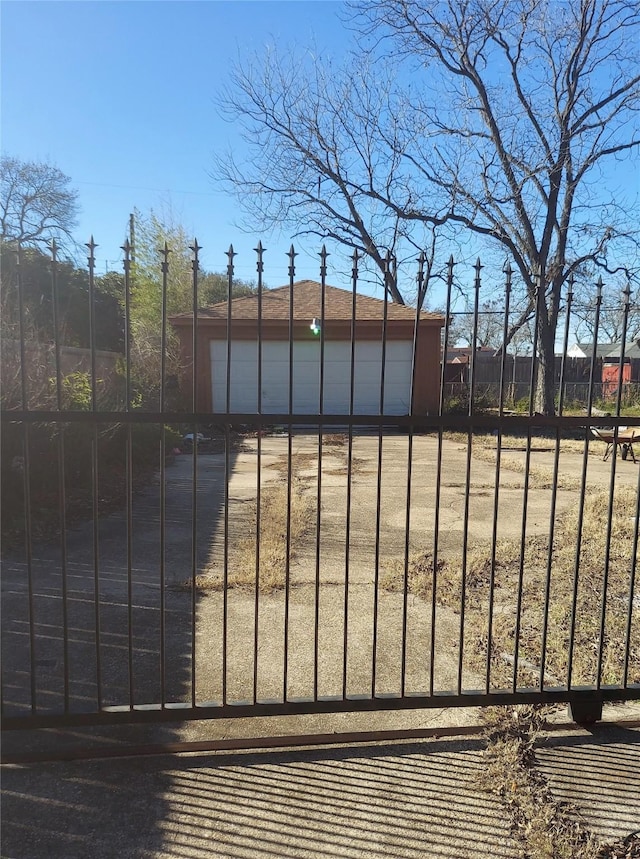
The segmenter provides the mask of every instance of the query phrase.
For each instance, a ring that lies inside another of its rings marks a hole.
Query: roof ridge
[[[409,320],[435,318],[441,319],[442,315],[428,310],[418,311],[412,304],[404,305],[391,301],[387,295],[381,298],[340,286],[309,279],[302,279],[270,289],[264,287],[260,293],[254,293],[224,299],[199,309],[203,317],[216,318],[226,317],[230,313],[234,320],[256,318],[261,299],[264,319],[283,319],[289,317],[291,310],[287,311],[286,304],[293,305],[293,318],[319,316],[322,308],[321,296],[326,294],[326,319],[348,319],[355,305],[356,319],[363,321],[383,318],[383,308],[388,307],[389,320]],[[185,317],[192,315],[186,312]]]

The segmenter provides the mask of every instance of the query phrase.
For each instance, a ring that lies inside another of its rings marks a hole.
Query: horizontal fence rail
[[[99,347],[94,239],[88,246],[88,347],[72,347],[59,297],[60,262],[53,244],[48,285],[51,337],[38,342],[20,263],[3,281],[2,448],[3,537],[2,712],[4,729],[174,721],[221,717],[569,702],[576,719],[598,718],[602,701],[640,698],[640,596],[637,585],[640,481],[640,384],[627,336],[631,289],[623,293],[618,361],[597,355],[602,282],[596,285],[590,357],[569,357],[573,286],[568,280],[552,356],[541,323],[544,290],[528,296],[532,337],[527,355],[508,354],[516,287],[507,267],[500,315],[503,347],[489,354],[478,347],[483,285],[479,260],[466,288],[473,308],[468,348],[454,340],[454,287],[463,276],[449,260],[442,314],[368,295],[354,253],[349,288],[331,286],[324,246],[317,281],[296,280],[294,247],[289,252],[288,282],[274,290],[264,286],[264,249],[258,243],[255,289],[237,289],[232,246],[227,253],[226,296],[216,304],[201,307],[200,245],[194,239],[190,274],[179,299],[168,245],[161,248],[153,302],[143,307],[143,283],[131,244],[126,241],[119,297],[123,354]],[[418,295],[425,294],[425,259],[417,268]]]

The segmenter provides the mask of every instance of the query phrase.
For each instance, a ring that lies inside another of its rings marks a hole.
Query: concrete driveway
[[[161,552],[160,487],[156,481],[135,498],[129,545],[126,510],[100,520],[96,549],[90,522],[67,534],[67,570],[62,569],[60,545],[37,546],[34,551],[31,580],[32,626],[29,622],[29,580],[23,559],[4,562],[2,634],[6,712],[27,713],[33,697],[39,709],[61,711],[66,701],[71,710],[92,711],[98,704],[114,704],[220,700],[224,690],[229,701],[283,698],[285,669],[288,697],[323,695],[426,692],[430,684],[431,602],[375,588],[377,554],[381,568],[410,551],[433,547],[436,507],[437,437],[415,437],[409,470],[409,439],[403,435],[385,435],[380,451],[378,435],[361,434],[353,439],[348,584],[346,579],[347,445],[344,436],[323,445],[319,537],[315,528],[318,487],[318,436],[296,433],[292,442],[294,474],[314,508],[314,526],[296,548],[288,607],[283,590],[255,596],[255,589],[231,589],[226,600],[220,591],[190,589],[191,574],[221,569],[224,563],[225,456],[221,453],[198,456],[195,545],[192,523],[193,457],[181,455],[166,471],[164,548]],[[439,518],[439,550],[446,558],[461,558],[466,526],[469,546],[488,545],[494,518],[495,463],[473,456],[468,493],[466,482],[466,444],[444,440]],[[228,529],[230,545],[255,533],[257,439],[249,439],[230,455]],[[501,472],[498,512],[498,538],[520,537],[523,518],[523,452],[507,451]],[[437,606],[434,690],[450,690],[456,686],[459,658],[459,619],[449,608]],[[533,473],[526,518],[526,536],[548,534],[552,493],[541,477],[553,467],[553,452],[547,449],[532,454]],[[288,452],[288,438],[275,436],[262,439],[262,492],[282,480]],[[575,452],[561,455],[558,512],[575,505],[583,456]],[[608,488],[612,463],[589,457],[588,488]],[[616,482],[637,486],[638,466],[618,460]],[[463,659],[463,688],[479,688],[482,684]],[[30,640],[34,647],[35,676],[29,672]],[[378,531],[378,457],[382,465]]]

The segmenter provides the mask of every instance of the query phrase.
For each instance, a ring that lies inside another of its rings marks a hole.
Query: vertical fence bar
[[[493,643],[493,625],[497,542],[497,536],[499,516],[499,498],[503,431],[501,423],[498,428],[496,440],[496,460],[492,526],[490,572],[489,582],[487,630],[487,652],[485,682],[485,692],[489,695],[491,682],[491,667]],[[503,419],[504,413],[504,390],[508,334],[513,272],[508,260],[504,267],[505,281],[505,306],[503,324],[500,370],[499,416]]]
[[[320,253],[320,282],[321,286],[320,299],[320,356],[319,379],[319,408],[317,494],[316,525],[315,591],[314,651],[314,663],[317,669],[319,660],[320,588],[321,564],[321,515],[322,493],[323,443],[324,426],[323,421],[324,406],[325,350],[325,314],[327,263],[328,253],[324,244]],[[316,682],[315,697],[317,698],[318,691]]]
[[[353,443],[353,421],[355,397],[355,355],[357,298],[358,266],[359,259],[357,247],[353,252],[351,277],[352,281],[352,301],[351,314],[349,414],[348,435],[347,466],[345,547],[345,582],[343,628],[343,658],[342,681],[342,697],[346,698],[347,692],[349,605],[350,569],[351,519],[352,493]]]
[[[160,453],[159,468],[160,490],[160,673],[162,706],[166,705],[166,566],[165,562],[166,546],[166,466],[165,447],[166,439],[164,417],[166,406],[166,366],[167,344],[167,300],[170,250],[166,241],[160,252],[162,256],[161,339],[160,389],[159,394],[159,409],[162,415],[162,421],[160,429]],[[193,675],[195,664],[192,660],[191,670]]]
[[[66,481],[65,428],[64,424],[59,424],[57,439],[57,452],[59,487],[60,548],[61,556],[61,593],[63,624],[62,636],[63,642],[63,662],[64,712],[69,713],[69,639],[68,616],[68,574],[66,500]],[[58,413],[63,411],[63,388],[61,358],[61,342],[62,336],[58,290],[58,270],[57,245],[54,238],[51,244],[51,276],[53,327],[56,371],[56,405]]]
[[[197,422],[192,423],[192,536],[191,603],[191,663],[192,667],[191,676],[191,698],[192,706],[196,706],[197,693],[196,674],[197,611],[196,588],[198,559],[198,451],[198,429]],[[192,274],[193,319],[192,340],[192,406],[194,414],[199,410],[198,395],[198,339],[199,269],[199,252],[201,247],[195,237],[194,243],[189,248],[192,252],[191,268]]]
[[[379,596],[380,561],[381,547],[381,506],[382,484],[383,450],[383,427],[381,422],[378,428],[378,446],[377,469],[375,537],[374,564],[374,594],[372,644],[372,673],[371,696],[375,698],[378,657]],[[384,416],[386,354],[387,338],[388,304],[388,290],[386,284],[386,276],[389,266],[389,255],[388,253],[385,266],[385,285],[383,297],[383,312],[381,336],[381,363],[380,384],[379,415]]]
[[[132,594],[133,540],[133,482],[132,459],[132,425],[128,420],[127,424],[125,457],[126,507],[127,577],[127,643],[128,665],[129,709],[133,709],[134,699],[133,674],[133,639]],[[123,266],[124,270],[125,305],[125,407],[128,417],[131,412],[131,260],[131,245],[128,238],[122,247],[124,254]]]
[[[229,553],[229,485],[231,477],[230,462],[230,421],[231,399],[232,323],[232,300],[235,253],[231,244],[227,253],[228,258],[227,273],[227,306],[226,329],[227,342],[226,389],[225,400],[226,404],[225,435],[225,473],[224,496],[224,541],[223,564],[223,630],[222,653],[222,703],[227,704],[228,631]]]
[[[632,545],[630,577],[627,615],[625,635],[623,682],[623,687],[627,689],[629,678],[629,666],[631,646],[632,625],[632,621],[634,609],[635,588],[638,560],[639,534],[640,528],[640,469],[638,469],[638,477],[634,533]]]
[[[614,510],[615,482],[617,462],[617,445],[620,421],[620,416],[624,378],[624,367],[626,352],[626,343],[630,305],[630,286],[628,283],[623,293],[623,317],[620,354],[618,372],[618,385],[616,397],[616,407],[613,442],[613,451],[611,459],[611,470],[605,546],[605,554],[603,566],[603,579],[601,597],[601,606],[599,634],[596,687],[600,689],[602,682],[602,673],[604,653],[604,643],[607,608],[607,597],[611,551],[611,541]]]
[[[284,700],[287,701],[288,658],[289,654],[289,599],[291,587],[291,496],[293,473],[293,426],[291,422],[291,417],[293,413],[293,386],[294,382],[293,369],[293,338],[294,334],[293,319],[293,286],[296,272],[295,259],[297,255],[292,244],[288,251],[289,264],[289,380],[288,408],[289,412],[289,424],[287,428],[287,522],[285,539],[286,547],[286,555],[284,563],[284,602],[285,606],[284,629],[284,658],[285,662],[283,683],[284,687],[283,694]]]
[[[516,693],[519,662],[519,647],[523,593],[527,527],[532,435],[531,426],[527,426],[527,441],[525,458],[523,496],[523,509],[521,525],[518,583],[514,637],[512,691]],[[535,299],[536,310],[535,315],[529,395],[529,416],[534,415],[535,390],[537,378],[537,359],[539,327],[541,307],[544,301],[543,271],[539,271],[536,276]]]
[[[445,380],[446,376],[446,362],[451,321],[451,303],[453,280],[454,259],[451,254],[447,266],[446,291],[445,324],[444,335],[442,346],[440,385],[438,412],[440,420],[438,428],[438,441],[436,463],[436,474],[434,528],[432,585],[430,641],[429,686],[429,695],[434,696],[435,668],[437,604],[439,536],[440,532],[440,506],[442,483],[443,425]]]
[[[99,497],[98,493],[99,475],[99,462],[98,458],[99,444],[98,427],[95,421],[93,425],[92,455],[92,528],[94,579],[94,612],[96,664],[96,678],[97,700],[98,709],[102,709],[102,680],[101,657],[100,624],[100,580],[99,557]],[[86,246],[89,250],[88,262],[89,278],[89,337],[91,368],[91,409],[94,414],[97,410],[96,337],[95,304],[95,251],[96,245],[92,236]]]
[[[24,287],[22,273],[22,249],[20,244],[18,243],[16,251],[16,283],[18,302],[18,326],[19,334],[21,393],[22,410],[29,411],[28,377],[28,373],[26,351],[26,332],[24,300]]]
[[[472,346],[470,366],[470,388],[469,397],[468,414],[471,418],[474,413],[475,396],[476,386],[476,365],[478,337],[479,307],[479,297],[481,282],[480,272],[483,267],[478,257],[474,266],[475,273],[474,284],[474,310],[472,340]]]
[[[33,715],[37,708],[36,661],[35,610],[33,575],[33,541],[31,515],[31,463],[30,459],[31,437],[30,425],[23,421],[23,489],[25,552],[25,558],[27,574],[27,587],[30,666],[30,708]],[[17,266],[16,276],[17,280],[19,337],[21,376],[21,397],[23,410],[29,411],[28,370],[26,352],[26,342],[24,296],[24,286],[22,276],[22,249],[18,243],[16,256]]]
[[[581,485],[578,500],[578,511],[576,531],[576,546],[574,560],[568,652],[567,677],[567,688],[572,689],[573,673],[573,662],[575,642],[575,633],[577,618],[577,607],[584,513],[588,464],[589,445],[591,433],[591,428],[588,424],[585,430],[581,476]],[[593,335],[593,347],[590,364],[589,386],[587,402],[587,421],[592,417],[596,360],[601,311],[602,301],[602,278],[600,277],[596,285],[595,313]]]
[[[257,314],[258,320],[257,343],[257,411],[259,418],[257,429],[256,494],[256,544],[255,567],[254,622],[253,677],[253,702],[257,703],[259,632],[259,611],[261,548],[261,531],[262,527],[261,512],[262,447],[263,424],[262,419],[262,358],[263,340],[262,321],[263,277],[264,268],[263,257],[265,250],[260,240],[255,250],[257,257],[256,269],[258,277],[257,284]]]
[[[411,505],[412,483],[414,428],[412,424],[408,428],[407,470],[407,488],[405,520],[403,600],[402,609],[401,671],[401,696],[405,697],[406,689],[407,647],[408,613],[410,537],[411,533]],[[421,252],[418,259],[416,314],[415,314],[412,344],[409,402],[409,414],[413,417],[416,371],[416,354],[418,345],[420,314],[424,283],[424,270],[425,254]]]
[[[462,694],[462,683],[464,652],[464,627],[466,610],[466,591],[468,560],[467,556],[468,552],[470,495],[473,437],[473,428],[470,423],[468,431],[465,476],[465,492],[463,530],[462,561],[460,592],[460,615],[458,660],[457,693]],[[471,373],[468,410],[469,417],[473,417],[474,411],[476,380],[476,357],[478,337],[479,307],[479,298],[481,283],[480,273],[482,266],[479,257],[475,263],[474,296],[474,311],[470,373]]]
[[[554,551],[554,542],[556,518],[560,453],[561,431],[559,426],[556,431],[550,511],[548,548],[544,600],[540,663],[539,686],[540,691],[544,689],[545,667],[546,663],[549,609]],[[568,284],[561,365],[559,384],[558,407],[558,414],[562,417],[564,404],[564,386],[566,358],[569,342],[570,324],[573,295],[573,279],[571,275]]]

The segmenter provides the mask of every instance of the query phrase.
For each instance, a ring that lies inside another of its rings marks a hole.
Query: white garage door
[[[230,413],[256,413],[258,408],[258,343],[253,341],[231,341]],[[285,341],[265,341],[262,345],[262,414],[289,413],[289,343]],[[320,409],[320,341],[294,343],[293,362],[293,414],[318,414]],[[381,342],[356,342],[354,368],[354,414],[380,414],[382,347]],[[348,414],[350,405],[351,345],[350,341],[325,341],[323,411],[327,414]],[[408,415],[410,402],[412,342],[408,341],[388,341],[386,347],[383,414]],[[227,341],[214,339],[211,344],[213,411],[219,413],[227,411]]]

